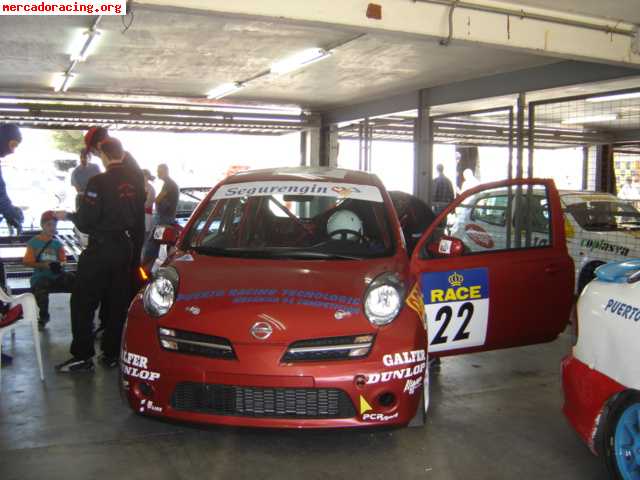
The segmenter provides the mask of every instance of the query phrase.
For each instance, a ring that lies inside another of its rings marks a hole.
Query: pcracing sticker
[[[488,320],[489,304],[489,287],[488,270],[484,268],[478,268],[453,271],[423,273],[420,282],[422,286],[428,325],[429,351],[436,352],[482,345],[485,343]]]
[[[360,185],[344,183],[328,182],[296,181],[268,181],[262,182],[232,183],[221,186],[213,196],[214,200],[234,198],[279,195],[308,195],[339,198],[347,198],[382,203],[383,199],[380,191],[377,187],[369,185]]]

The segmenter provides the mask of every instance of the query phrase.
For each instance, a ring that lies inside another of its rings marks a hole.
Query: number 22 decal
[[[448,305],[443,305],[435,315],[435,322],[441,324],[431,343],[433,345],[445,344],[450,341],[446,334],[453,315],[453,311],[452,307]],[[465,340],[469,339],[470,333],[468,329],[469,324],[473,316],[474,310],[473,302],[466,302],[459,307],[456,318],[463,319],[462,323],[451,341],[453,342]]]

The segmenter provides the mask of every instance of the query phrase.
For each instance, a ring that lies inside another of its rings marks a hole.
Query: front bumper
[[[597,370],[591,368],[572,355],[569,355],[562,360],[562,382],[564,394],[564,400],[563,411],[572,426],[594,454],[599,455],[595,441],[596,434],[601,423],[603,411],[607,402],[615,395],[623,391],[624,387]]]
[[[425,356],[426,338],[421,327],[410,333],[386,335],[379,331],[374,348],[366,359],[292,363],[284,364],[280,362],[287,345],[233,344],[238,360],[215,359],[162,350],[158,338],[158,322],[134,304],[130,312],[124,337],[121,363],[122,385],[131,408],[142,414],[190,422],[239,426],[282,428],[322,428],[406,425],[423,405],[421,401],[427,373]],[[405,320],[418,324],[408,311]],[[421,352],[403,356],[403,352]],[[402,355],[391,362],[397,352]]]

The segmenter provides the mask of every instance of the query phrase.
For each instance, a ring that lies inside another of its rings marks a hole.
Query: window
[[[483,191],[466,198],[457,208],[448,215],[446,223],[435,230],[426,244],[425,256],[435,258],[439,256],[437,245],[442,237],[458,239],[462,242],[464,255],[484,252],[546,247],[551,246],[551,216],[546,187],[539,185],[523,186],[501,187]]]
[[[472,219],[484,222],[492,225],[501,226],[505,225],[507,201],[507,195],[492,195],[481,199],[477,202],[471,214]]]

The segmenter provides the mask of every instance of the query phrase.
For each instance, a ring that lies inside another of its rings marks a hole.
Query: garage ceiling
[[[528,6],[562,11],[577,14],[622,21],[640,24],[640,1],[636,0],[528,0],[508,0],[513,4],[518,4],[524,7]]]
[[[106,98],[147,97],[216,104],[204,97],[210,89],[222,83],[242,80],[268,69],[271,63],[304,49],[314,47],[329,47],[345,43],[328,59],[286,75],[262,77],[223,102],[294,104],[316,110],[365,101],[410,90],[551,63],[557,60],[539,56],[470,45],[454,44],[443,48],[437,41],[369,33],[359,37],[350,31],[252,20],[235,19],[201,13],[137,6],[132,26],[123,34],[122,18],[104,16],[99,27],[103,33],[95,52],[76,68],[77,76],[66,97]],[[69,47],[75,35],[90,25],[89,17],[5,17],[0,18],[0,72],[0,91],[8,95],[31,94],[52,94],[52,78],[55,73],[64,71],[69,63]]]

